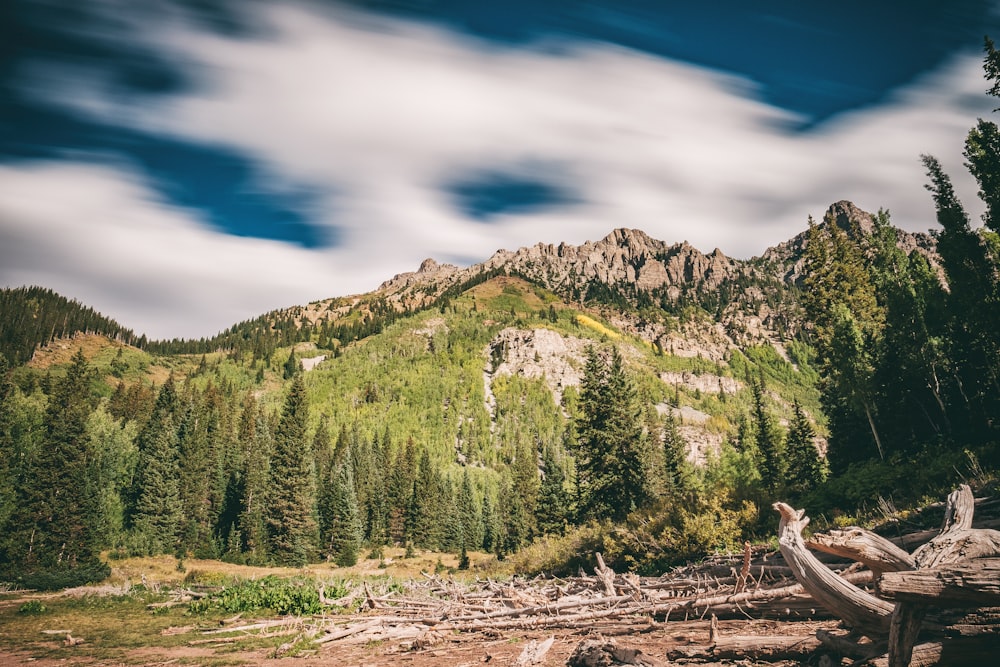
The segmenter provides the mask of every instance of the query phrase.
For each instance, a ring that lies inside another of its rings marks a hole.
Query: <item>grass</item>
[[[442,567],[455,577],[503,576],[504,571],[489,554],[472,553],[473,570],[457,571],[458,558],[451,554],[418,551],[414,557],[406,559],[402,548],[384,548],[384,560],[363,558],[352,568],[341,568],[323,562],[302,568],[279,568],[239,565],[211,560],[185,559],[183,571],[178,570],[176,558],[165,556],[111,560],[112,576],[102,585],[46,594],[27,591],[0,591],[0,659],[15,652],[26,659],[78,661],[93,660],[127,664],[141,664],[178,658],[181,663],[191,662],[201,665],[249,665],[246,652],[270,651],[293,639],[288,636],[248,636],[224,644],[188,645],[191,640],[202,639],[198,630],[220,627],[220,620],[234,616],[220,605],[203,605],[196,611],[186,604],[150,609],[148,604],[173,600],[173,590],[202,586],[209,589],[229,583],[275,577],[290,582],[325,582],[328,595],[340,586],[353,586],[363,579],[377,592],[399,589],[401,580],[418,579]],[[269,609],[246,610],[240,620],[275,616]],[[45,633],[56,629],[85,641],[73,647],[65,644],[65,633]]]

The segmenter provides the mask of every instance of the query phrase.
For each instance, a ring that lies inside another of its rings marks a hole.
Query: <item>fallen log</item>
[[[1000,558],[983,558],[962,563],[906,572],[886,572],[878,582],[879,593],[887,599],[926,605],[952,607],[979,607],[1000,606]]]
[[[796,510],[784,503],[778,502],[773,505],[781,516],[778,533],[780,550],[785,560],[792,569],[799,583],[821,604],[851,627],[869,636],[884,636],[888,631],[893,605],[858,588],[837,575],[819,561],[807,548],[801,533],[810,520],[804,516],[804,510]]]
[[[762,660],[766,661],[789,660],[802,661],[821,645],[819,640],[814,636],[760,635],[731,635],[717,638],[709,653],[713,658],[727,660]]]
[[[858,527],[849,527],[842,530],[832,530],[824,534],[816,534],[806,541],[806,545],[810,548],[860,562],[869,568],[877,578],[882,572],[894,572],[915,569],[916,565],[912,556],[889,540],[874,533]]]

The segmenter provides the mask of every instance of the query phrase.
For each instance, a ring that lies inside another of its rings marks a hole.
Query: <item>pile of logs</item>
[[[795,510],[783,502],[773,506],[780,513],[779,542],[781,551],[797,579],[817,601],[843,621],[856,635],[863,635],[874,641],[863,645],[842,637],[826,637],[839,652],[880,665],[897,666],[946,664],[994,664],[1000,642],[1000,531],[972,527],[974,498],[969,486],[962,485],[948,497],[942,531],[911,554],[876,534],[857,527],[812,537],[808,544],[800,534],[809,521],[802,510]],[[808,547],[854,560],[865,565],[876,578],[876,594],[869,593],[836,576],[809,551]],[[930,641],[916,644],[922,632]]]
[[[669,622],[702,619],[711,627],[707,643],[668,657],[683,658],[688,662],[743,659],[804,661],[819,655],[844,656],[864,665],[990,664],[1000,648],[1000,531],[971,528],[974,502],[970,487],[964,486],[949,496],[943,530],[911,554],[883,537],[856,527],[803,539],[802,532],[810,520],[786,504],[778,503],[780,553],[753,551],[748,543],[741,555],[714,558],[652,578],[614,572],[598,553],[593,575],[465,582],[429,574],[391,589],[375,590],[365,582],[340,600],[323,599],[331,612],[317,617],[277,619],[244,624],[226,623],[190,643],[207,644],[237,641],[249,634],[296,636],[287,646],[309,644],[319,652],[335,646],[377,644],[397,650],[420,650],[470,634],[502,639],[506,633],[532,631],[586,636],[569,664],[658,664],[655,658],[613,641],[665,628]],[[833,621],[817,632],[758,635],[721,635],[716,623],[743,619],[770,619],[776,621],[839,620],[851,633],[833,633]],[[541,664],[552,640],[527,646],[518,665]]]

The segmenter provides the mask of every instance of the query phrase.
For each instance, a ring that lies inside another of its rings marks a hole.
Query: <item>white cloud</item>
[[[208,336],[235,323],[273,309],[327,296],[335,288],[339,273],[333,260],[278,242],[228,237],[213,232],[197,221],[192,212],[164,205],[135,175],[115,168],[74,163],[37,163],[29,167],[0,166],[0,182],[5,186],[0,200],[0,284],[39,284],[93,307],[126,326],[155,338]]]
[[[687,240],[707,252],[717,246],[730,255],[748,257],[803,230],[807,215],[820,216],[831,202],[849,198],[865,209],[890,208],[897,224],[918,231],[933,226],[933,211],[918,154],[936,153],[970,205],[976,188],[962,172],[960,151],[965,132],[974,121],[969,102],[986,115],[989,109],[977,56],[958,58],[880,106],[846,115],[818,130],[801,134],[786,129],[796,119],[757,100],[746,81],[603,44],[565,44],[516,49],[487,44],[440,29],[393,20],[283,5],[266,15],[273,28],[266,38],[226,38],[179,23],[136,33],[192,67],[203,79],[200,88],[149,104],[145,99],[121,100],[95,78],[56,101],[108,120],[191,141],[228,147],[253,155],[281,180],[304,183],[330,195],[316,222],[340,227],[344,246],[324,251],[295,250],[281,244],[224,237],[201,228],[191,213],[169,209],[123,173],[74,165],[2,170],[0,180],[40,194],[68,187],[63,206],[23,196],[13,202],[19,216],[45,222],[38,231],[17,227],[22,239],[38,234],[34,253],[53,237],[63,238],[35,263],[37,282],[58,288],[57,279],[93,285],[89,294],[71,293],[90,302],[135,270],[144,282],[128,281],[163,300],[159,312],[186,305],[166,318],[120,306],[122,322],[156,335],[203,335],[277,305],[370,289],[394,273],[413,269],[424,256],[487,258],[496,248],[600,238],[616,227],[638,227],[665,241]],[[567,208],[480,223],[466,218],[442,189],[443,182],[476,168],[525,165],[546,169],[580,193],[581,202]],[[72,257],[84,202],[93,207],[87,222],[105,236],[104,244],[75,246],[94,249],[94,257]],[[121,244],[117,257],[138,256],[112,272],[98,253],[115,239]],[[11,212],[11,196],[0,193],[0,211]],[[5,281],[16,273],[4,266]]]

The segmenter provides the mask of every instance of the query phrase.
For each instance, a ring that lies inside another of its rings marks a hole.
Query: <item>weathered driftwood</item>
[[[585,640],[580,642],[567,662],[567,667],[607,667],[611,665],[635,665],[645,667],[660,667],[665,664],[661,661],[643,653],[641,650],[620,645],[613,640]]]
[[[918,571],[936,569],[970,559],[1000,555],[1000,532],[988,529],[972,529],[975,502],[970,486],[963,484],[948,496],[941,533],[912,554]],[[890,628],[888,659],[888,667],[905,667],[912,663],[912,651],[920,632],[928,604],[937,604],[930,595],[916,599],[901,599],[896,603]],[[894,573],[890,578],[890,585],[896,584],[899,573]],[[939,591],[952,590],[945,586],[940,586]],[[913,583],[921,583],[915,578]]]
[[[712,658],[727,660],[764,660],[768,661],[787,660],[803,660],[815,651],[820,645],[820,641],[813,636],[763,635],[728,635],[717,638],[711,649]]]
[[[546,654],[554,643],[555,637],[553,636],[539,643],[535,640],[531,640],[516,660],[515,667],[525,667],[542,663]]]
[[[948,497],[943,526],[939,534],[910,555],[873,533],[856,527],[815,536],[808,543],[813,548],[853,559],[866,565],[879,576],[878,591],[888,601],[870,595],[846,583],[811,555],[800,533],[809,521],[802,513],[781,502],[774,505],[782,516],[779,528],[779,543],[783,555],[799,581],[810,594],[852,628],[873,638],[888,636],[888,650],[884,664],[893,667],[921,664],[935,664],[942,659],[942,650],[951,650],[955,660],[963,659],[969,652],[961,647],[978,646],[965,637],[951,643],[922,646],[918,654],[914,648],[930,607],[983,607],[1000,605],[1000,557],[1000,532],[989,529],[972,529],[975,502],[970,487],[962,485]],[[990,623],[977,627],[976,640],[991,636]]]
[[[849,527],[842,530],[832,530],[824,534],[816,534],[806,541],[806,545],[810,548],[853,560],[865,564],[877,577],[884,572],[894,572],[915,569],[916,565],[911,555],[887,539],[864,529],[857,527]]]
[[[796,510],[784,503],[778,502],[773,505],[781,516],[778,533],[780,550],[785,560],[792,569],[799,583],[820,603],[851,627],[867,635],[885,635],[889,630],[889,622],[894,606],[858,588],[840,577],[819,561],[807,548],[801,533],[809,521],[802,510]]]
[[[887,599],[936,606],[961,607],[984,607],[1000,605],[1000,558],[982,558],[972,561],[909,572],[886,573],[879,581],[879,593]]]

